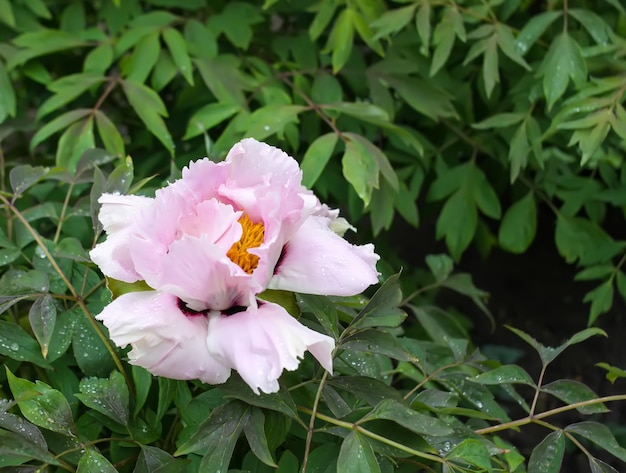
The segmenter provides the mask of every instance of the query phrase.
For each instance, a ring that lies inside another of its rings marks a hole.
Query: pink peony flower
[[[277,304],[259,300],[256,296],[268,288],[315,294],[346,296],[359,293],[377,281],[376,260],[373,245],[353,246],[333,230],[350,228],[348,224],[301,185],[301,172],[296,161],[281,150],[251,139],[245,139],[232,148],[224,162],[214,163],[206,158],[192,163],[183,170],[181,179],[156,192],[155,198],[103,194],[99,200],[102,205],[99,217],[108,238],[91,250],[91,257],[106,276],[126,282],[144,281],[152,290],[124,294],[113,301],[96,317],[108,327],[112,341],[121,347],[131,344],[130,362],[145,368],[154,374],[176,379],[198,379],[211,384],[223,383],[235,369],[254,391],[276,392],[281,371],[296,369],[305,351],[309,350],[326,370],[331,371],[334,339],[305,327]]]

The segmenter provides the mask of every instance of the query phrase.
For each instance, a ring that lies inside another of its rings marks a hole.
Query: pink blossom
[[[224,162],[215,163],[206,158],[192,163],[183,170],[182,178],[157,191],[154,198],[105,194],[98,199],[102,205],[99,217],[108,238],[92,250],[91,257],[106,276],[128,282],[144,281],[152,290],[124,294],[113,301],[97,316],[108,328],[112,340],[119,346],[131,345],[130,362],[143,367],[155,374],[176,379],[197,379],[214,384],[223,383],[235,369],[254,391],[276,392],[281,371],[296,369],[305,351],[309,351],[326,370],[331,371],[334,339],[305,327],[279,305],[258,300],[256,296],[268,288],[314,294],[345,296],[357,294],[377,281],[376,260],[373,245],[354,246],[339,235],[351,227],[301,184],[301,172],[296,161],[281,150],[251,139],[244,139],[232,148]]]

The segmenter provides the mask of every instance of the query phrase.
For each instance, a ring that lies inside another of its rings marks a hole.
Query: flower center
[[[247,273],[251,275],[258,265],[259,257],[248,252],[247,249],[259,247],[264,242],[264,225],[261,223],[253,223],[245,212],[238,221],[241,224],[243,232],[241,238],[238,242],[234,243],[227,253],[228,258],[242,268]]]

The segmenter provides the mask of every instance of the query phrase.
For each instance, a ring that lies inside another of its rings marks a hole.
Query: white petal
[[[104,275],[119,280],[131,283],[143,279],[135,269],[129,246],[129,231],[122,231],[108,236],[106,240],[99,244],[89,252],[92,260],[100,269]]]
[[[268,287],[272,289],[279,289],[312,294],[346,296],[358,294],[369,286],[378,282],[378,273],[375,266],[379,256],[375,254],[373,245],[354,246],[333,232],[329,225],[330,221],[328,218],[312,216],[308,218],[284,247],[283,256]]]
[[[101,205],[99,213],[99,219],[102,224],[105,231],[109,234],[126,229],[134,224],[138,212],[143,208],[151,204],[153,199],[146,197],[134,195],[102,194],[98,200]]]
[[[129,238],[140,211],[153,203],[153,199],[141,196],[108,194],[103,194],[98,200],[101,204],[99,219],[107,233],[107,239],[95,247],[90,253],[91,258],[106,276],[127,282],[133,282],[142,279],[136,269],[130,253]]]
[[[314,331],[301,324],[277,304],[263,303],[258,307],[249,307],[248,310],[231,315],[210,316],[207,343],[209,351],[224,364],[238,371],[243,380],[258,394],[259,390],[269,393],[279,391],[278,379],[283,370],[295,370],[307,349],[314,355],[325,369],[332,372],[332,352],[334,348],[334,339]]]
[[[128,293],[123,295],[111,302],[96,318],[102,321],[109,331],[110,337],[116,345],[122,347],[131,344],[134,349],[128,354],[131,363],[145,368],[153,374],[175,379],[198,379],[211,384],[223,383],[230,376],[230,369],[211,356],[206,346],[208,318],[202,315],[187,316],[178,308],[178,299],[173,295],[152,291]]]

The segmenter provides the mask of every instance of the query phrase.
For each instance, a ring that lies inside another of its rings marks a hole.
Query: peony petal
[[[168,186],[173,190],[184,196],[194,204],[217,197],[217,188],[226,181],[228,173],[228,166],[225,162],[217,163],[213,162],[207,158],[204,158],[191,163],[186,167],[182,169],[182,178]]]
[[[90,258],[100,269],[105,276],[130,283],[143,279],[135,269],[129,246],[129,232],[125,231],[110,235],[107,238],[104,242],[100,243],[90,251]]]
[[[230,369],[218,361],[207,351],[206,342],[208,321],[206,315],[187,316],[178,308],[178,300],[175,296],[155,291],[127,293],[112,301],[96,318],[102,321],[109,330],[110,337],[116,345],[122,347],[131,344],[133,348],[128,355],[131,363],[145,368],[153,374],[175,379],[198,379],[211,384],[223,383],[230,376]]]
[[[259,307],[249,307],[246,311],[230,315],[210,315],[207,344],[210,353],[225,365],[237,370],[244,381],[258,394],[260,390],[270,394],[279,390],[278,380],[283,370],[295,370],[307,349],[314,355],[325,369],[332,372],[332,352],[334,348],[334,339],[314,331],[301,324],[285,311],[284,307],[271,303],[262,303]]]
[[[225,160],[229,165],[228,180],[236,187],[255,187],[260,185],[264,186],[270,184],[278,188],[294,182],[300,185],[302,177],[302,173],[296,161],[282,150],[251,138],[247,138],[234,145],[229,152]]]
[[[331,222],[328,218],[312,216],[307,219],[296,233],[287,243],[283,251],[283,256],[275,270],[275,273],[268,287],[272,289],[277,289],[314,294],[345,296],[358,294],[369,286],[378,282],[378,273],[375,266],[379,256],[375,254],[373,245],[354,246],[333,232],[329,226]]]
[[[101,195],[98,201],[101,205],[99,213],[99,219],[102,224],[105,231],[109,234],[127,229],[134,224],[138,213],[141,209],[152,204],[153,199],[146,197],[133,195],[105,194]]]
[[[228,258],[224,250],[211,242],[204,234],[200,238],[185,236],[171,245],[167,254],[163,255],[161,260],[165,270],[157,282],[152,287],[175,295],[183,300],[189,308],[197,311],[208,310],[223,310],[236,305],[248,305],[253,295],[249,293],[250,276]],[[263,290],[263,287],[257,287],[255,294]]]
[[[106,276],[127,282],[133,282],[142,279],[135,267],[131,255],[129,245],[129,239],[139,212],[153,203],[153,199],[141,196],[108,194],[103,194],[98,200],[101,204],[99,219],[107,233],[107,239],[95,247],[90,253],[91,258]]]

